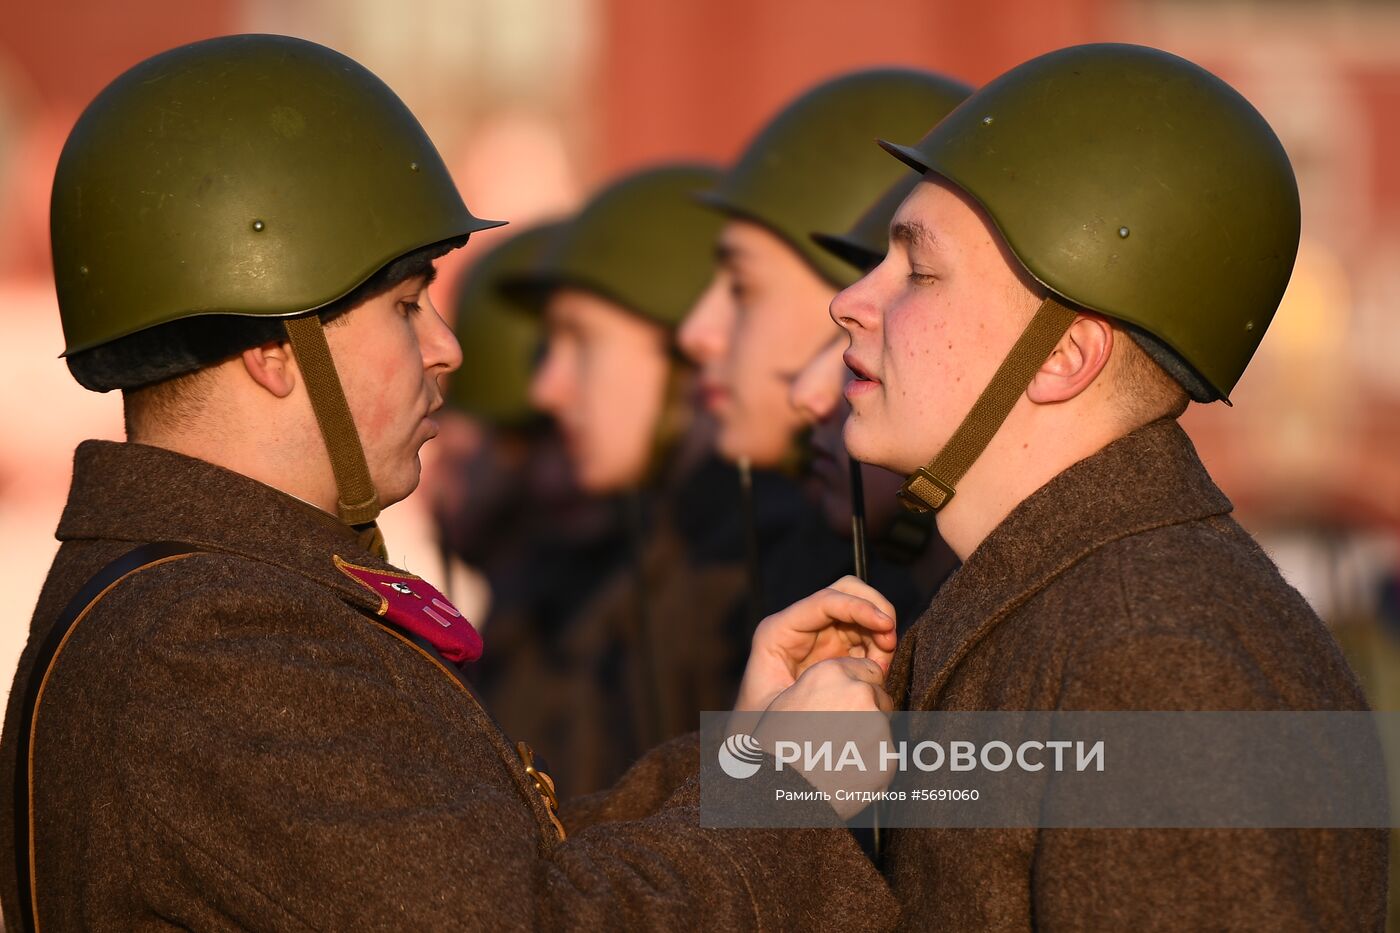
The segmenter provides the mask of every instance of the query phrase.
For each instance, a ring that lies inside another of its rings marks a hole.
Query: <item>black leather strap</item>
[[[138,546],[105,566],[86,582],[57,618],[33,659],[32,670],[25,689],[16,745],[16,762],[14,788],[15,862],[18,875],[19,909],[23,930],[37,931],[33,893],[33,867],[30,861],[30,815],[31,793],[29,766],[34,723],[40,690],[66,635],[88,608],[124,577],[161,561],[198,552],[199,548],[187,544],[172,542],[157,542]]]

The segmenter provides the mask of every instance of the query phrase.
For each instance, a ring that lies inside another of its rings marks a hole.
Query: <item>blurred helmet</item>
[[[524,230],[477,259],[465,276],[455,302],[456,309],[455,328],[464,359],[459,369],[450,376],[444,404],[497,425],[514,425],[530,421],[536,414],[528,401],[529,385],[541,338],[540,320],[530,292],[509,287],[511,282],[531,272],[550,239],[563,225],[547,224]]]
[[[197,42],[152,57],[119,76],[87,107],[70,134],[57,164],[51,204],[51,233],[55,278],[68,356],[159,325],[200,315],[289,316],[319,308],[347,294],[397,257],[498,224],[477,219],[468,211],[435,148],[409,109],[379,78],[347,56],[310,42],[284,36],[240,35]]]
[[[856,221],[845,233],[831,233],[815,232],[811,235],[814,242],[823,249],[862,272],[869,271],[882,261],[888,250],[889,225],[898,208],[922,179],[921,175],[911,174],[900,179],[865,212]]]
[[[713,185],[720,174],[714,167],[691,164],[675,164],[656,167],[626,176],[593,196],[573,220],[561,226],[550,242],[533,274],[538,283],[551,287],[573,287],[595,293],[669,329],[675,329],[706,286],[713,272],[714,246],[723,219],[696,202],[695,193]]]
[[[1027,271],[1053,293],[1073,304],[1128,323],[1146,350],[1201,402],[1228,397],[1269,326],[1290,277],[1300,238],[1300,197],[1283,145],[1261,115],[1237,91],[1199,66],[1163,51],[1131,45],[1097,44],[1062,49],[1023,63],[980,89],[915,146],[882,145],[919,171],[936,173],[965,191],[983,207]]]
[[[812,243],[813,231],[844,231],[901,176],[898,168],[885,163],[870,142],[881,137],[920,135],[967,96],[971,89],[965,84],[933,73],[902,69],[879,69],[851,73],[819,85],[789,104],[760,132],[716,187],[704,194],[705,201],[727,214],[758,223],[785,240],[822,278],[841,288],[859,278],[859,269]]]

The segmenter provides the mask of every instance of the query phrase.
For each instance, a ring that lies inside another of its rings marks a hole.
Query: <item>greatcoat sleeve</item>
[[[884,882],[832,814],[832,829],[746,830],[701,828],[694,748],[680,742],[634,772],[602,810],[609,820],[559,840],[512,762],[508,744],[458,683],[349,607],[327,614],[326,604],[243,585],[235,599],[221,586],[166,605],[163,622],[119,665],[128,675],[112,682],[106,708],[93,725],[115,731],[119,795],[104,815],[123,850],[121,860],[95,859],[89,870],[122,873],[157,914],[210,926],[210,912],[229,925],[252,928],[398,928],[878,929],[892,925],[897,911]]]
[[[613,787],[606,790],[564,801],[561,807],[560,818],[569,832],[576,832],[598,823],[640,819],[652,814],[668,800],[676,790],[699,771],[699,733],[688,733],[664,743],[649,752],[631,766]]]

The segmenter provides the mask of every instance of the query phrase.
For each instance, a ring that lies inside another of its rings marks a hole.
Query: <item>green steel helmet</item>
[[[727,214],[759,223],[782,238],[824,279],[841,288],[860,277],[857,268],[825,251],[810,239],[814,231],[845,231],[898,178],[899,170],[883,162],[871,143],[876,138],[896,136],[916,137],[965,98],[972,88],[934,73],[904,69],[879,69],[850,73],[812,88],[782,110],[755,138],[715,188],[703,195],[706,201]]]
[[[1289,281],[1300,238],[1300,204],[1295,178],[1283,146],[1262,116],[1235,90],[1199,66],[1160,50],[1130,45],[1096,44],[1062,49],[1023,63],[980,89],[915,146],[882,145],[917,170],[938,174],[966,192],[983,207],[1025,269],[1046,288],[1072,304],[1125,322],[1136,340],[1201,402],[1228,397],[1258,346]]]
[[[463,363],[449,378],[445,404],[494,424],[511,425],[526,423],[537,416],[528,399],[529,384],[541,338],[540,318],[527,292],[508,287],[513,280],[531,272],[552,235],[557,232],[561,224],[546,224],[523,231],[476,260],[463,279],[456,301],[456,334],[462,348]]]
[[[170,322],[202,315],[290,316],[322,307],[349,293],[399,256],[497,225],[471,215],[428,136],[402,101],[374,74],[344,55],[302,39],[270,35],[239,35],[193,43],[150,58],[116,78],[83,112],[64,146],[57,167],[51,201],[51,240],[67,356]]]
[[[676,328],[712,277],[714,247],[723,219],[696,202],[696,193],[713,185],[720,174],[716,168],[695,164],[666,164],[628,175],[597,193],[552,239],[534,274],[541,283],[553,287],[569,286],[593,292],[667,328]]]
[[[923,176],[912,173],[900,179],[863,214],[846,233],[831,233],[815,232],[811,235],[814,242],[831,254],[862,272],[871,270],[882,261],[888,250],[889,226],[898,208],[913,190]]]

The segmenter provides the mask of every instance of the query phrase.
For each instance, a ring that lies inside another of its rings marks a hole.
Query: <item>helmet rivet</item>
[[[85,276],[89,274],[89,268],[85,265],[80,265],[78,269],[79,274]]]
[[[1122,238],[1127,238],[1130,232],[1128,226],[1121,226],[1118,230],[1118,235]]]
[[[263,220],[259,219],[255,219],[252,223],[252,230],[255,232],[262,232],[265,228],[265,224]]]
[[[420,168],[419,163],[415,161],[409,163],[409,167],[410,171],[415,172],[419,172]]]
[[[1245,325],[1246,331],[1252,331],[1254,328],[1254,321],[1247,321]]]
[[[983,125],[991,125],[994,121],[993,116],[989,115],[983,117],[981,121]]]

